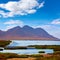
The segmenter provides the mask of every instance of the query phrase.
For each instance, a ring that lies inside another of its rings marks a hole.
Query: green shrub
[[[37,53],[45,53],[45,51],[40,51]]]

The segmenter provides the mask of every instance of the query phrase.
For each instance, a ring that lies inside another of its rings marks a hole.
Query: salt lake
[[[46,41],[40,40],[12,40],[12,42],[7,46],[10,47],[19,46],[23,46],[36,45],[60,45],[60,41],[50,41],[44,40]],[[11,50],[6,50],[0,51],[1,52],[13,53],[22,54],[38,54],[39,51],[45,51],[45,53],[53,53],[54,52],[53,49],[37,49],[33,48],[35,49],[23,49]]]

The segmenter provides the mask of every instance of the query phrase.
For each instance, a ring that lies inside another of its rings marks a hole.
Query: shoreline
[[[60,40],[48,40],[44,39],[46,40],[42,40],[36,39],[38,40],[34,39],[33,40],[31,39],[18,39],[16,40],[15,38],[15,42],[16,41],[60,41]],[[14,40],[10,40],[10,41],[14,41]]]
[[[40,39],[42,40],[36,39],[31,40],[33,39],[17,39],[20,40],[24,41],[24,40],[28,41],[32,40],[30,41],[60,41],[60,40],[45,40],[47,39],[44,40]],[[11,39],[11,41],[12,41],[12,40]]]

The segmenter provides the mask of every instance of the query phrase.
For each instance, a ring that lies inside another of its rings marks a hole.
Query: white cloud
[[[6,31],[15,27],[17,26],[15,25],[10,25],[6,26],[5,32]]]
[[[4,23],[5,24],[10,24],[8,25],[12,24],[16,24],[23,25],[23,22],[19,20],[11,20]]]
[[[0,10],[0,14],[1,18],[3,16],[5,17],[9,14],[4,12],[5,11]]]
[[[43,7],[45,2],[43,1],[39,6],[39,8]]]
[[[6,29],[4,30],[7,30],[17,26],[22,26],[20,27],[24,26],[24,23],[20,20],[12,20],[4,22],[4,25],[6,25]]]
[[[8,12],[0,11],[1,13],[0,14],[1,14],[5,17],[11,17],[15,15],[24,15],[31,14],[36,12],[38,8],[40,8],[44,6],[44,2],[40,3],[39,4],[38,0],[22,0],[15,2],[11,1],[7,3],[4,4],[0,4],[0,8],[6,9],[7,10],[11,12]]]
[[[40,28],[49,29],[50,27],[50,25],[39,25],[41,26],[36,26],[36,28]]]
[[[52,21],[51,24],[60,24],[60,19],[56,19]]]

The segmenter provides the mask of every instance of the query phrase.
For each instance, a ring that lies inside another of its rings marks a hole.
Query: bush
[[[40,51],[37,53],[45,53],[45,51]]]

